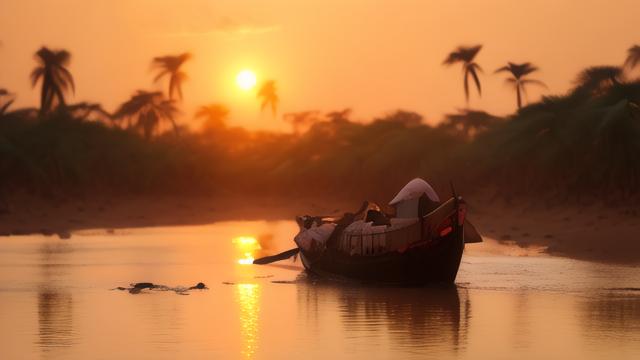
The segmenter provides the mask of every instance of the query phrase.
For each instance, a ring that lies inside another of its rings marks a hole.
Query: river
[[[200,226],[78,231],[68,240],[42,236],[16,236],[0,238],[0,359],[285,359],[342,359],[640,359],[640,268],[636,266],[616,266],[548,256],[533,248],[525,249],[492,241],[467,246],[454,288],[408,288],[367,286],[323,281],[306,276],[299,262],[288,261],[266,266],[247,265],[251,257],[288,249],[297,226],[291,221],[226,222]],[[139,295],[112,289],[143,281],[175,287],[187,287],[203,281],[210,289],[185,292],[143,290]]]

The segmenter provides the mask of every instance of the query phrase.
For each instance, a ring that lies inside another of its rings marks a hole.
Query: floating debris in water
[[[171,287],[164,285],[156,284],[149,282],[142,282],[138,283],[134,283],[130,284],[130,287],[117,287],[111,290],[127,291],[132,294],[139,294],[143,290],[147,289],[157,291],[173,291],[180,295],[188,295],[187,291],[194,290],[208,290],[208,287],[204,283],[200,282],[193,286],[189,287],[183,287],[179,286],[175,287]]]
[[[295,284],[299,282],[296,280],[291,281],[285,280],[274,280],[270,282],[272,283],[279,284]]]

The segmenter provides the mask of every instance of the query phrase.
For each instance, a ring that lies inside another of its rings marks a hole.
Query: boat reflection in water
[[[614,289],[609,293],[601,296],[585,298],[582,302],[583,307],[582,316],[583,324],[582,329],[587,337],[592,341],[600,341],[604,338],[610,339],[614,339],[622,343],[639,339],[636,334],[640,333],[640,289]]]
[[[299,309],[306,317],[313,317],[310,321],[323,323],[327,304],[335,302],[344,333],[349,337],[349,341],[357,350],[358,344],[373,349],[380,346],[388,348],[383,350],[428,350],[432,353],[436,353],[440,350],[449,354],[465,347],[471,310],[471,304],[466,290],[454,286],[443,288],[366,287],[325,283],[326,284],[298,285]]]
[[[76,342],[77,336],[73,327],[73,300],[71,292],[57,284],[60,278],[68,277],[69,269],[65,261],[68,254],[73,253],[70,245],[66,243],[47,243],[38,248],[38,255],[40,259],[39,267],[41,282],[38,288],[37,298],[38,312],[38,336],[37,343],[40,347],[44,355],[56,356],[55,349],[71,347]]]

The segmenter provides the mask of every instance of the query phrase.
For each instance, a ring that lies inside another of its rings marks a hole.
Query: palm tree
[[[201,106],[196,113],[196,118],[204,118],[205,120],[203,127],[204,132],[209,132],[225,128],[225,123],[228,117],[229,113],[229,109],[225,106],[221,104],[209,104],[211,105]]]
[[[600,94],[608,88],[621,83],[624,73],[622,68],[617,66],[603,65],[605,66],[592,66],[580,72],[574,82],[576,86],[574,91],[583,91],[590,94]]]
[[[142,131],[145,138],[149,139],[153,134],[162,121],[169,121],[172,125],[175,132],[178,128],[174,120],[177,110],[173,101],[165,99],[162,92],[150,92],[142,90],[138,90],[129,100],[121,105],[114,115],[114,119],[127,119],[129,123],[128,127],[137,129]],[[132,125],[131,121],[135,117],[136,123]]]
[[[639,63],[640,65],[640,45],[634,45],[628,49],[628,54],[627,58],[625,62],[625,66],[631,69],[635,68]]]
[[[276,89],[276,84],[274,80],[268,80],[261,86],[258,92],[257,97],[262,99],[261,107],[261,111],[264,111],[267,106],[271,107],[274,118],[275,117],[279,100]]]
[[[168,56],[156,57],[153,59],[152,66],[158,68],[159,72],[153,82],[157,82],[165,76],[169,76],[169,89],[168,93],[170,101],[174,99],[174,93],[177,93],[179,99],[182,100],[183,96],[181,87],[183,82],[188,78],[185,72],[181,70],[182,65],[193,56],[189,53],[185,53],[175,56]]]
[[[36,60],[39,64],[31,73],[32,86],[35,86],[42,79],[40,110],[42,114],[49,112],[54,107],[54,101],[59,105],[65,105],[64,93],[71,89],[74,93],[75,87],[72,75],[66,67],[70,64],[71,54],[65,50],[51,50],[43,46],[35,55]]]
[[[481,85],[477,73],[482,71],[481,67],[473,60],[481,49],[483,45],[475,45],[477,46],[468,47],[460,46],[454,51],[450,53],[443,63],[443,65],[452,65],[456,63],[462,63],[463,69],[463,73],[464,87],[466,102],[469,103],[469,77],[472,76],[475,83],[479,94],[481,97]]]
[[[504,72],[508,72],[513,76],[506,79],[506,82],[513,85],[516,91],[517,97],[517,104],[519,110],[522,106],[522,93],[526,94],[526,86],[536,84],[545,87],[547,86],[542,81],[533,79],[525,79],[526,76],[534,72],[539,71],[537,67],[528,62],[520,64],[509,62],[507,66],[502,67],[496,70],[495,73]]]

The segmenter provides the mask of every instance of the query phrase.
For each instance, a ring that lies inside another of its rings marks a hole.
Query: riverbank
[[[68,233],[75,230],[104,228],[108,229],[162,226],[190,225],[205,224],[230,220],[273,220],[292,219],[299,214],[319,214],[326,215],[339,214],[349,208],[348,204],[331,201],[320,202],[308,199],[290,199],[286,201],[273,198],[201,197],[144,196],[97,198],[86,200],[57,200],[47,201],[27,196],[20,196],[9,201],[6,211],[0,213],[0,236],[33,234],[37,233],[67,237]]]
[[[480,205],[490,203],[488,198],[479,197],[470,200],[470,217],[483,236],[492,238],[502,242],[512,243],[524,248],[532,246],[544,246],[546,252],[552,255],[568,257],[585,260],[616,263],[640,263],[640,209],[636,207],[613,207],[595,203],[588,205],[543,205],[530,201],[494,201],[488,206]]]
[[[145,197],[141,196],[122,198],[114,197],[86,200],[48,201],[21,195],[9,201],[0,215],[0,236],[39,234],[69,238],[74,230],[93,229],[107,229],[204,224],[230,220],[276,220],[291,219],[300,214],[340,215],[346,211],[354,211],[360,203],[328,199],[303,199],[218,197]],[[543,246],[549,254],[593,261],[621,263],[631,263],[640,262],[640,209],[607,207],[595,204],[587,206],[539,206],[530,202],[516,201],[507,202],[478,195],[467,199],[470,206],[469,217],[483,236],[510,243],[526,248],[532,246]]]

